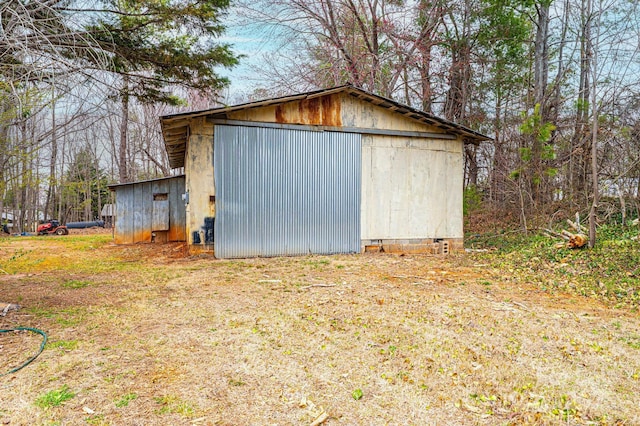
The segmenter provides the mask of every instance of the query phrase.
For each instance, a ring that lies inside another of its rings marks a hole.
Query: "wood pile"
[[[565,229],[558,233],[550,229],[546,229],[542,230],[548,235],[555,238],[560,238],[565,241],[556,244],[556,248],[568,248],[575,249],[584,247],[588,242],[588,238],[586,234],[588,232],[586,228],[580,224],[578,220],[574,221],[567,219],[568,225],[576,232],[571,232]]]

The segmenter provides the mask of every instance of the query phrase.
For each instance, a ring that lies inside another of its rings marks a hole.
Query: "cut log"
[[[570,248],[580,248],[584,246],[585,246],[588,241],[588,237],[586,235],[580,234],[574,234],[569,240],[568,244],[566,245]]]
[[[570,240],[575,234],[572,233],[566,230],[562,230],[561,233],[565,238],[565,239]]]
[[[547,228],[540,228],[547,236],[554,238],[561,238],[565,242],[559,242],[554,246],[559,249],[564,248],[580,248],[586,245],[588,241],[588,237],[584,234],[579,232],[575,234],[564,229],[559,232],[557,232]],[[568,220],[572,225],[576,225],[576,227],[581,227],[573,222]]]

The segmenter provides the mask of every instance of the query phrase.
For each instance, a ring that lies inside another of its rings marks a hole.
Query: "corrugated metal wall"
[[[214,134],[214,168],[216,191],[216,209],[214,250],[217,258],[342,253],[360,252],[361,134],[217,125]]]
[[[185,191],[185,176],[178,176],[170,178],[113,186],[116,196],[114,241],[118,243],[151,242],[152,231],[167,231],[167,241],[186,241],[186,213],[182,195]],[[158,203],[162,203],[162,213],[158,210]],[[164,218],[161,222],[157,216],[161,213]],[[163,196],[158,197],[159,194],[166,194],[166,201]],[[154,229],[154,221],[156,222],[155,227],[165,229]],[[160,227],[157,222],[164,223]],[[168,219],[168,228],[165,224]]]

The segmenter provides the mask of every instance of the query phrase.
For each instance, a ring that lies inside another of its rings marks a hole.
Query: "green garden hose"
[[[42,335],[43,339],[38,352],[21,365],[7,372],[0,375],[0,377],[14,373],[20,370],[28,365],[38,357],[43,351],[47,342],[47,334],[43,331],[35,328],[27,327],[16,327],[18,328],[6,329],[0,329],[0,333],[3,333],[15,331],[29,331]]]

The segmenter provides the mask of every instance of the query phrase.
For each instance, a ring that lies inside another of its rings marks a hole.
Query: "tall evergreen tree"
[[[70,0],[5,0],[0,5],[0,79],[12,81],[36,81],[43,85],[52,83],[55,77],[64,74],[77,76],[78,81],[91,80],[107,85],[123,104],[123,120],[120,147],[120,179],[124,181],[131,179],[127,170],[127,126],[129,98],[134,97],[143,102],[156,102],[177,105],[182,101],[173,92],[177,85],[214,95],[229,82],[217,73],[218,67],[233,67],[238,59],[228,45],[217,41],[225,29],[220,20],[229,4],[227,0],[100,0],[89,2]]]
[[[1,30],[0,35],[0,74],[4,79],[15,79],[27,75],[32,79],[45,82],[55,74],[72,73],[106,82],[110,81],[105,73],[127,76],[130,80],[129,94],[143,100],[176,104],[179,100],[169,91],[173,84],[208,91],[220,89],[228,83],[216,73],[216,67],[236,65],[237,59],[229,45],[215,41],[225,32],[220,19],[228,5],[228,0],[209,0],[205,2],[197,0],[170,1],[162,0],[101,0],[90,2],[70,0],[36,0],[25,2],[18,0],[5,0],[0,7]]]

